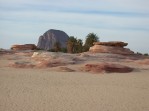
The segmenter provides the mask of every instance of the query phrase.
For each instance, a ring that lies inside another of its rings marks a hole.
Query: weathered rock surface
[[[33,50],[37,49],[36,45],[32,44],[26,44],[22,45],[12,45],[11,48],[13,50]]]
[[[32,60],[35,60],[37,62],[38,60],[38,63],[35,64],[35,67],[38,68],[45,68],[52,67],[63,66],[73,64],[75,64],[75,60],[71,57],[67,57],[66,59],[66,54],[63,55],[63,53],[46,52],[34,52],[32,56]]]
[[[142,60],[138,60],[135,62],[141,65],[149,65],[149,59],[143,59]]]
[[[42,61],[35,65],[37,66],[34,67],[39,68],[47,68],[52,67],[63,66],[67,65],[65,63],[57,59],[58,60],[46,61]]]
[[[13,54],[15,52],[11,50],[0,50],[0,55],[11,54]]]
[[[67,67],[59,67],[59,71],[64,72],[73,72],[76,71]]]
[[[71,54],[58,52],[54,52],[40,51],[36,52],[29,50],[27,51],[10,51],[15,53],[9,54],[1,55],[1,59],[2,57],[4,58],[9,61],[9,65],[7,64],[4,65],[7,66],[17,68],[33,68],[37,69],[42,68],[51,68],[51,70],[68,72],[79,71],[91,72],[100,73],[108,73],[112,72],[125,73],[133,71],[134,68],[136,72],[136,70],[149,69],[149,58],[147,57],[136,55],[135,54],[131,55],[112,54],[110,53],[98,53],[86,52],[79,54]],[[80,66],[84,65],[83,66],[83,67]]]
[[[53,49],[56,42],[58,42],[59,43],[61,48],[66,48],[66,44],[69,37],[65,32],[58,30],[50,29],[52,30],[49,30],[43,34],[43,35],[39,37],[39,39],[37,47],[40,49],[48,50]]]
[[[121,54],[126,54],[131,55],[129,54],[134,54],[134,52],[127,48],[123,48],[123,47],[128,45],[128,43],[120,42],[96,42],[95,41],[94,46],[90,47],[89,51],[91,52],[100,53],[106,53]]]
[[[36,66],[34,65],[29,62],[23,62],[25,61],[21,62],[13,62],[8,65],[9,67],[20,68],[32,68]]]
[[[86,64],[83,69],[83,71],[89,72],[102,73],[104,72],[109,73],[128,73],[133,71],[133,68],[130,68],[130,67],[118,64],[108,63],[101,63],[99,64]]]
[[[109,42],[95,42],[92,44],[97,45],[102,45],[107,46],[120,47],[124,47],[128,45],[128,43],[126,43],[119,41],[113,41]]]

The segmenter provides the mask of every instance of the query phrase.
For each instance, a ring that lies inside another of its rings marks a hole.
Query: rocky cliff
[[[48,50],[53,49],[56,42],[58,42],[59,43],[61,48],[66,48],[66,44],[69,37],[65,32],[58,30],[50,29],[52,30],[49,30],[43,34],[43,35],[39,37],[39,39],[37,47],[40,49]]]

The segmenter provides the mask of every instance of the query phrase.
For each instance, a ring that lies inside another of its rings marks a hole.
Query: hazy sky
[[[69,36],[74,36],[81,39],[85,40],[86,35],[91,32],[95,33],[100,37],[100,41],[123,41],[129,43],[128,47],[136,52],[149,53],[149,0],[0,0],[0,48],[9,48],[13,44],[19,44],[32,43],[37,44],[39,36],[43,34],[46,31],[50,29],[57,29],[65,31]]]

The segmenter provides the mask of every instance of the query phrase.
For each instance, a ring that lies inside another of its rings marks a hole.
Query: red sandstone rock
[[[109,73],[128,73],[133,71],[133,68],[132,68],[118,64],[104,63],[100,63],[102,64],[87,64],[85,65],[83,70],[87,72],[91,72],[100,73],[104,72]]]
[[[6,50],[0,50],[0,55],[10,54],[14,54],[15,52],[14,51]]]
[[[101,45],[95,45],[91,47],[90,47],[89,51],[91,52],[100,53],[110,53],[119,54],[123,54],[126,55],[124,54],[129,55],[134,54],[134,52],[129,49],[120,47],[107,46]]]
[[[14,45],[10,48],[13,50],[33,50],[37,49],[36,45],[32,44],[27,44],[23,45]]]
[[[112,41],[110,42],[95,42],[92,44],[97,45],[109,46],[118,47],[123,47],[128,45],[128,43],[126,43],[119,41]]]
[[[135,62],[142,65],[149,65],[149,59],[142,59],[144,60],[139,60]]]
[[[32,68],[36,65],[30,64],[32,63],[22,62],[15,62],[11,63],[8,65],[9,67],[20,68]]]

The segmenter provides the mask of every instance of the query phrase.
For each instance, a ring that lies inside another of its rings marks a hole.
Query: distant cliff
[[[69,37],[65,32],[58,30],[51,29],[51,30],[46,31],[43,35],[39,37],[39,39],[37,47],[40,49],[48,50],[53,49],[56,42],[58,42],[59,43],[61,48],[66,48],[66,44]]]

